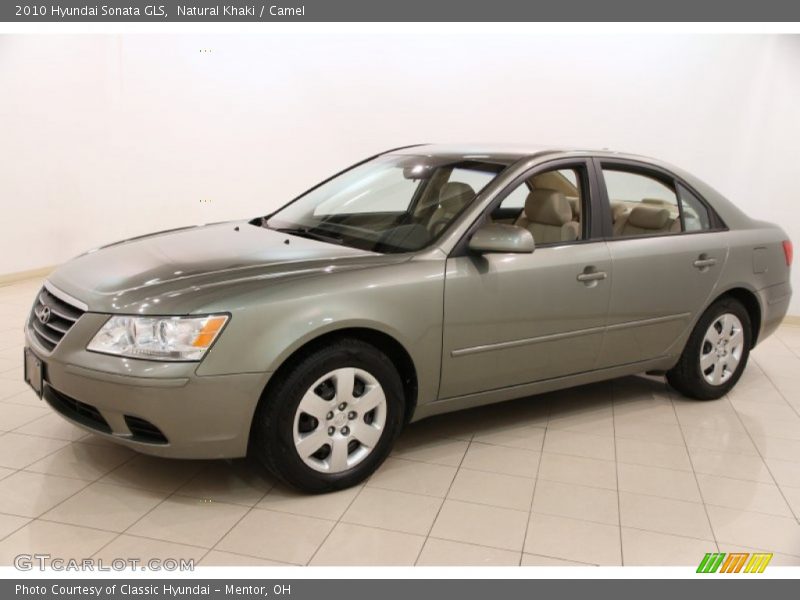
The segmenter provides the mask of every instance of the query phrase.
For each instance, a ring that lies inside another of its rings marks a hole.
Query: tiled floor
[[[312,564],[471,565],[696,565],[706,552],[760,550],[776,553],[772,564],[800,564],[800,327],[786,326],[757,348],[740,383],[728,397],[714,402],[693,402],[671,392],[659,378],[632,377],[431,419],[408,427],[388,462],[364,486],[324,496],[303,496],[274,484],[247,461],[172,461],[140,456],[76,429],[50,412],[21,382],[22,323],[40,282],[30,281],[0,288],[0,309],[8,326],[0,334],[0,565],[20,553],[43,552],[62,557],[178,557],[218,565]]]

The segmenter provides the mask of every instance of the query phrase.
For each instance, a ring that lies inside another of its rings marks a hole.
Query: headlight
[[[103,353],[144,359],[170,361],[199,361],[223,328],[228,319],[227,315],[211,315],[200,317],[159,317],[113,316],[108,320],[87,346],[87,350]]]

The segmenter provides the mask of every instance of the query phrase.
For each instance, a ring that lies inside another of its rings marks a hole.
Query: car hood
[[[87,304],[90,311],[103,312],[134,312],[142,314],[163,314],[167,311],[190,312],[198,310],[214,296],[210,291],[237,285],[268,285],[280,280],[398,261],[399,255],[384,255],[290,235],[250,224],[245,221],[200,226],[168,231],[123,241],[88,252],[59,267],[48,279],[52,285]]]

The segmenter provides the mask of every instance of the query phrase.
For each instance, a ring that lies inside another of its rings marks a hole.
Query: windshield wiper
[[[329,243],[333,243],[341,245],[344,241],[340,238],[333,235],[328,235],[322,234],[307,228],[297,227],[299,228],[279,228],[275,230],[279,232],[315,240]]]

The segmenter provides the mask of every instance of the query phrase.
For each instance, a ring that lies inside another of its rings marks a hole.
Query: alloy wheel
[[[338,368],[321,377],[306,391],[299,404],[294,417],[293,435],[296,451],[306,465],[317,471],[327,473],[338,473],[349,470],[364,460],[375,448],[382,436],[386,422],[387,403],[383,389],[377,379],[365,370],[354,368]]]
[[[744,334],[742,324],[738,317],[730,313],[724,313],[716,318],[709,327],[703,339],[700,355],[700,369],[706,381],[710,384],[716,386],[726,383],[735,373],[741,360],[744,348]]]

